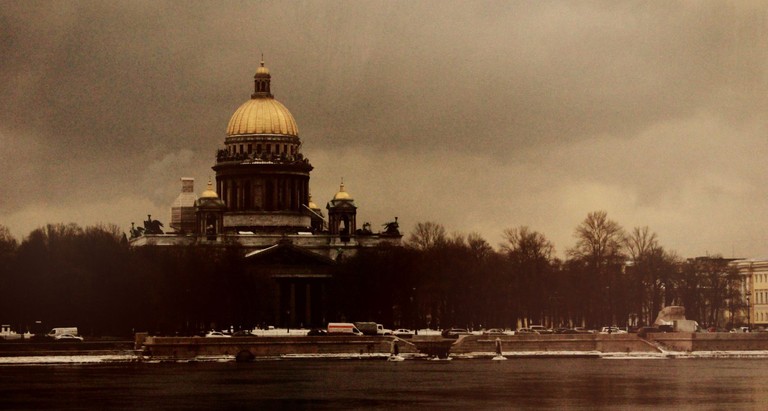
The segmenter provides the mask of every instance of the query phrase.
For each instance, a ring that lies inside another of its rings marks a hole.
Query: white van
[[[55,338],[60,335],[67,334],[74,335],[72,336],[77,336],[78,334],[78,328],[76,327],[57,327],[59,328],[54,328],[47,334],[45,335],[48,337]]]
[[[353,323],[328,323],[327,330],[328,334],[345,335],[364,335],[360,330],[359,331]]]

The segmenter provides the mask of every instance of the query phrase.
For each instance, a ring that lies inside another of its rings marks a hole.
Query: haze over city
[[[304,152],[315,168],[309,181],[313,199],[322,208],[338,189],[341,178],[360,208],[359,223],[370,221],[375,229],[398,215],[404,234],[420,221],[438,221],[450,232],[479,232],[495,247],[502,239],[502,229],[525,225],[548,236],[560,254],[574,243],[573,230],[591,211],[602,210],[624,227],[649,226],[664,247],[686,257],[710,254],[743,257],[768,257],[767,123],[768,115],[768,7],[764,2],[660,3],[622,2],[318,2],[16,2],[0,5],[0,136],[4,199],[0,204],[1,220],[19,239],[46,223],[115,223],[127,232],[131,222],[141,223],[148,213],[168,224],[170,205],[180,190],[180,177],[195,177],[197,194],[204,190],[231,114],[250,96],[254,74],[262,55],[272,74],[272,93],[295,115]]]

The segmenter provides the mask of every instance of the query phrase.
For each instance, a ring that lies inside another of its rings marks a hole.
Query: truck
[[[52,329],[46,335],[46,336],[51,338],[55,338],[60,335],[67,334],[74,335],[72,336],[77,336],[78,334],[78,328],[76,327],[58,327]]]
[[[364,335],[353,323],[329,323],[327,327],[327,333],[337,335]]]
[[[355,322],[354,325],[365,335],[392,335],[392,330],[387,329],[381,324],[373,322]]]

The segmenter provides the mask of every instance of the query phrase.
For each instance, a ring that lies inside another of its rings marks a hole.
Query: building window
[[[257,154],[261,154],[261,144],[257,144],[256,146],[256,150]]]
[[[252,152],[252,144],[248,144],[247,147],[248,154],[251,154]]]
[[[269,154],[271,154],[271,144],[266,144],[266,152]]]
[[[239,152],[242,153],[244,152],[243,147],[243,146],[241,143],[239,146]]]

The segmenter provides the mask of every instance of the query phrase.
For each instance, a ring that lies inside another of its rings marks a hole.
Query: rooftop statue
[[[398,217],[395,217],[395,221],[383,224],[383,227],[385,227],[383,234],[390,235],[400,235],[399,229],[399,225],[397,221]]]
[[[162,229],[163,225],[159,220],[152,220],[150,215],[148,215],[148,219],[144,221],[144,234],[164,234]]]

